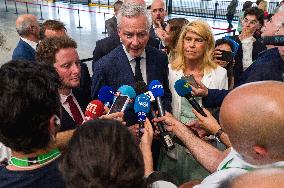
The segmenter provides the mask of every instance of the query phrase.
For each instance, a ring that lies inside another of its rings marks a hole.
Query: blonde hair
[[[198,35],[205,40],[206,45],[205,50],[204,56],[203,57],[201,65],[200,63],[200,68],[206,72],[217,68],[217,64],[214,62],[213,57],[215,43],[212,31],[209,25],[204,21],[199,19],[191,22],[183,27],[183,28],[177,43],[176,50],[175,58],[171,64],[171,68],[175,70],[184,70],[186,65],[185,59],[184,56],[184,39],[186,35],[188,32],[192,32]]]
[[[264,11],[267,11],[268,4],[267,1],[261,1],[258,7],[260,9]]]

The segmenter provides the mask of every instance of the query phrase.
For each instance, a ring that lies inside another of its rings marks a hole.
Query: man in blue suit
[[[166,54],[152,47],[146,45],[149,38],[149,32],[151,25],[150,19],[145,6],[137,3],[124,3],[121,8],[118,15],[118,33],[122,42],[123,43],[94,64],[92,83],[92,98],[96,98],[99,90],[102,86],[107,85],[112,86],[116,91],[120,86],[125,84],[133,86],[138,81],[143,81],[149,84],[153,80],[159,80],[162,84],[165,90],[165,93],[163,99],[164,107],[167,111],[171,111],[171,93],[168,84],[168,60]]]
[[[127,85],[134,86],[136,82],[143,81],[149,84],[153,80],[159,80],[162,84],[164,88],[163,106],[167,111],[171,111],[171,93],[169,89],[168,74],[168,60],[166,54],[154,48],[146,45],[149,39],[149,32],[151,25],[151,20],[149,16],[145,5],[132,2],[122,4],[122,6],[118,14],[118,31],[122,44],[109,53],[94,64],[92,83],[92,98],[96,98],[99,90],[102,86],[107,85],[112,87],[116,90],[122,85]],[[161,145],[158,140],[153,140],[152,148],[154,168],[156,169]],[[132,125],[137,122],[137,114],[136,116],[132,110],[126,110],[124,118],[128,125]]]
[[[20,37],[20,40],[17,45],[13,52],[12,59],[13,60],[26,60],[34,62],[35,60],[35,51],[40,38],[40,27],[36,17],[33,15],[29,14],[25,14],[20,16],[19,16],[16,21],[16,29]]]

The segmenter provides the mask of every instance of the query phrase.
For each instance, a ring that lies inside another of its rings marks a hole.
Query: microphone
[[[156,101],[156,105],[158,109],[158,112],[160,117],[165,115],[161,100],[161,98],[164,94],[164,90],[162,84],[157,80],[153,80],[148,87],[149,91],[147,93],[149,96],[150,99],[153,95]],[[172,139],[169,132],[166,130],[165,125],[161,123],[157,123],[157,126],[160,132],[160,138],[166,150],[171,150],[175,147],[173,143]],[[153,105],[151,105],[151,114],[153,118],[157,118],[157,116]]]
[[[98,93],[98,100],[99,100],[103,102],[105,106],[110,107],[112,102],[113,102],[114,98],[114,92],[112,87],[108,86],[105,86],[101,87],[101,88]]]
[[[164,116],[165,114],[164,110],[162,105],[161,98],[164,94],[164,90],[162,85],[158,80],[154,80],[149,84],[148,89],[148,90],[152,92],[152,93],[155,98],[158,110],[159,116]]]
[[[101,101],[97,100],[94,100],[90,102],[87,107],[84,114],[85,114],[86,121],[92,120],[101,116],[104,114],[104,105]]]
[[[195,99],[192,95],[191,93],[192,89],[190,85],[186,80],[180,79],[176,81],[174,87],[178,95],[182,97],[185,97],[196,111],[202,115],[202,116],[207,117],[207,116],[203,110]]]
[[[133,87],[132,87],[128,85],[125,85],[121,86],[118,90],[119,96],[120,94],[125,95],[126,95],[130,98],[134,99],[136,97],[136,93]]]
[[[263,39],[263,44],[266,45],[282,46],[284,46],[284,35],[278,35],[274,36],[264,36]]]
[[[150,109],[150,101],[149,97],[144,94],[140,94],[135,98],[134,109],[135,113],[137,113],[139,125],[139,130],[138,134],[140,139],[142,137],[141,128],[144,127],[144,123],[146,119],[147,115],[148,112],[149,114]]]

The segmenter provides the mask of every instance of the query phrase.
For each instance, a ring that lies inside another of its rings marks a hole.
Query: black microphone
[[[148,87],[149,91],[149,92],[144,93],[150,95],[150,99],[153,98],[154,98],[156,102],[156,106],[158,110],[159,116],[161,117],[165,115],[165,113],[162,105],[161,98],[164,94],[164,90],[163,87],[159,81],[155,80],[153,80]],[[166,129],[164,124],[162,123],[157,123],[157,126],[160,132],[160,137],[163,144],[166,150],[171,150],[175,147],[169,132]],[[156,112],[154,106],[153,102],[150,109],[151,114],[153,118],[157,118]]]
[[[263,39],[263,44],[268,45],[280,46],[284,46],[284,35],[278,35],[274,36],[264,36]]]
[[[195,99],[191,94],[191,87],[189,83],[186,80],[180,79],[176,81],[174,87],[178,95],[182,97],[185,97],[196,111],[202,115],[202,116],[207,117],[207,116],[201,107]]]

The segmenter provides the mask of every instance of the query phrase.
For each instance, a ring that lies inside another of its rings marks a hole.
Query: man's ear
[[[259,146],[253,146],[253,149],[256,155],[263,157],[264,157],[268,155],[268,152],[266,148]]]

